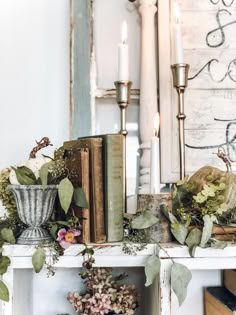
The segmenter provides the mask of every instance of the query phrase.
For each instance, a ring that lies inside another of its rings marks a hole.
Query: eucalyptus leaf
[[[192,278],[192,276],[190,270],[185,266],[181,264],[177,263],[173,263],[171,270],[171,287],[178,299],[180,307],[181,306],[185,299],[187,294],[187,288],[189,283]]]
[[[227,247],[227,242],[223,241],[220,241],[215,239],[211,239],[210,247],[217,249],[225,249],[223,248]]]
[[[60,225],[63,225],[69,227],[72,225],[66,221],[56,221],[54,222]],[[75,217],[74,219],[76,219]]]
[[[145,269],[146,281],[145,286],[147,286],[151,285],[159,273],[160,271],[160,259],[155,255],[151,255],[153,256],[148,257],[145,263]]]
[[[131,227],[134,229],[145,229],[150,227],[159,222],[159,219],[155,216],[154,216],[150,210],[144,210],[139,216],[135,218],[131,221]]]
[[[4,282],[0,280],[0,299],[4,301],[9,302],[9,292],[7,286],[3,283]]]
[[[77,187],[74,191],[73,200],[74,198],[75,204],[79,207],[84,208],[88,208],[89,206],[88,207],[88,202],[87,202],[85,194],[82,188],[81,187]]]
[[[170,212],[169,213],[169,219],[171,223],[179,223],[176,217]]]
[[[205,247],[207,243],[211,237],[213,226],[213,222],[210,217],[209,215],[205,215],[203,218],[204,224],[202,236],[200,244],[200,247]]]
[[[35,175],[32,170],[25,166],[20,166],[16,168],[14,167],[11,168],[15,171],[17,179],[19,183],[19,184],[24,185],[35,185],[37,180]]]
[[[195,228],[192,230],[191,230],[186,239],[185,242],[188,246],[190,255],[193,257],[193,250],[199,245],[201,241],[202,233],[199,229]]]
[[[66,214],[68,212],[72,199],[74,189],[72,184],[68,178],[64,178],[64,179],[60,181],[58,189],[58,191],[60,203],[62,207]]]
[[[11,262],[9,258],[10,257],[5,256],[1,256],[0,259],[0,275],[3,275],[7,270]]]
[[[35,272],[38,273],[40,272],[44,265],[46,257],[45,250],[42,248],[37,248],[32,257],[32,262]]]
[[[49,233],[50,231],[50,234],[53,238],[55,241],[57,238],[57,234],[58,228],[57,224],[53,224],[51,227]]]
[[[174,236],[176,239],[180,244],[184,244],[188,233],[188,229],[185,227],[186,226],[178,222],[176,223],[172,223],[171,226],[171,231]]]
[[[3,228],[1,231],[1,235],[4,241],[5,241],[11,244],[15,244],[16,242],[16,240],[12,230],[8,228]]]
[[[39,176],[41,180],[41,183],[43,187],[44,190],[48,183],[48,178],[49,168],[52,164],[53,163],[51,160],[50,162],[44,163],[41,167],[39,171]]]

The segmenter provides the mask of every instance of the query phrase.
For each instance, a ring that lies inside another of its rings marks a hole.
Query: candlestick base
[[[130,102],[130,97],[132,82],[127,80],[128,81],[124,80],[120,81],[116,81],[114,82],[116,89],[116,99],[117,103],[119,106],[121,114],[121,126],[120,133],[124,135],[125,137],[128,133],[126,127],[126,113],[128,105]]]
[[[184,126],[184,121],[186,117],[184,113],[184,96],[185,90],[188,84],[188,77],[189,65],[187,64],[175,64],[171,66],[173,78],[173,85],[177,92],[178,96],[178,115],[176,116],[178,120],[179,142],[179,151],[180,173],[180,179],[184,178],[186,174],[185,169],[185,147]]]
[[[188,84],[188,77],[189,65],[187,64],[182,63],[180,64],[175,64],[171,66],[173,78],[173,86],[176,88],[181,88],[179,87],[186,88]]]

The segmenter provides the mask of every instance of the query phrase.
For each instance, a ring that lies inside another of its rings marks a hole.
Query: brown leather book
[[[102,138],[78,138],[80,139],[64,142],[64,149],[69,150],[88,149],[89,153],[89,189],[90,219],[90,229],[91,241],[97,243],[102,243],[106,241],[105,231],[104,216],[103,178],[102,161]]]
[[[73,184],[74,187],[81,187],[85,193],[86,199],[89,205],[89,149],[73,149],[65,148],[65,156],[66,166],[69,171],[69,178]],[[89,208],[82,208],[82,211],[77,211],[77,208],[75,211],[78,216],[83,218],[82,223],[82,238],[83,242],[88,243],[90,242],[90,212]]]

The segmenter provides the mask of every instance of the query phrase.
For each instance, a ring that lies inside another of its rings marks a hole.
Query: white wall
[[[48,136],[54,145],[53,149],[61,145],[63,141],[68,139],[69,135],[69,0],[6,0],[0,0],[0,153],[0,169],[27,159],[30,151],[35,144],[35,140],[39,140],[44,136]],[[47,154],[50,152],[44,149],[43,153]]]

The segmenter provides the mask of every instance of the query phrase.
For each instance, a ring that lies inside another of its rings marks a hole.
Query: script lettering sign
[[[223,163],[216,155],[218,148],[222,146],[232,163],[232,169],[236,172],[236,0],[206,0],[202,1],[190,0],[179,0],[181,14],[184,54],[184,61],[190,65],[189,80],[185,95],[185,113],[187,117],[185,121],[185,140],[186,174],[191,174],[204,165],[213,165],[222,169],[226,169]],[[174,63],[173,22],[173,0],[159,0],[159,19],[158,23],[159,37],[159,64],[161,131],[161,164],[162,182],[174,182],[179,179],[178,129],[176,116],[177,112],[177,94],[173,87],[170,65]]]

